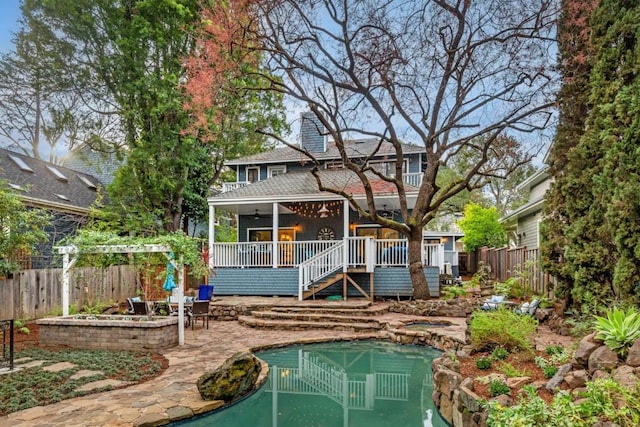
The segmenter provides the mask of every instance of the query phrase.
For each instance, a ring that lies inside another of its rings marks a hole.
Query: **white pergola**
[[[171,247],[164,245],[98,245],[80,250],[77,246],[60,246],[54,248],[58,253],[63,255],[63,285],[62,300],[63,316],[69,316],[69,288],[70,280],[69,271],[76,264],[79,254],[96,253],[162,253],[174,267],[178,273],[177,295],[175,295],[178,299],[178,335],[179,345],[184,345],[184,281],[183,258],[181,255],[177,261],[169,255],[172,251]]]

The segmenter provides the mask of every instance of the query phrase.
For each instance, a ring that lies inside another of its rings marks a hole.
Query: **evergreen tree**
[[[594,52],[589,84],[589,111],[584,132],[575,148],[566,151],[566,164],[553,189],[562,202],[555,210],[562,213],[559,230],[564,241],[564,260],[559,269],[565,281],[563,291],[571,290],[571,295],[578,304],[594,297],[600,301],[635,296],[640,273],[640,235],[637,229],[640,206],[637,196],[640,189],[638,182],[640,167],[637,145],[640,121],[638,98],[640,94],[640,82],[637,72],[640,62],[638,39],[640,32],[640,6],[633,0],[602,0],[591,16],[590,25],[592,34],[591,43]]]

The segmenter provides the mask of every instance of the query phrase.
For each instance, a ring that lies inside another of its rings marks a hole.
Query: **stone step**
[[[257,328],[285,330],[327,329],[353,331],[356,332],[374,332],[379,331],[383,327],[378,323],[369,322],[365,323],[331,322],[307,321],[273,320],[274,319],[261,319],[250,316],[238,316],[239,323],[246,326]]]
[[[294,312],[264,311],[252,311],[252,316],[259,319],[282,320],[317,322],[346,323],[365,323],[380,324],[380,322],[370,315],[366,316],[360,316],[349,313],[345,314],[324,313]]]
[[[326,307],[327,305],[319,307],[307,307],[275,306],[269,308],[269,311],[275,312],[286,313],[322,314],[324,314],[351,316],[375,316],[380,315],[388,311],[388,306],[380,307],[365,307],[361,308],[355,307],[356,308],[344,307]]]

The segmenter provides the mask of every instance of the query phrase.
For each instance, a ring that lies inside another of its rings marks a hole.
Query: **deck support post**
[[[273,202],[272,213],[273,222],[272,229],[272,268],[278,268],[279,260],[278,248],[279,228],[279,219],[278,202]]]

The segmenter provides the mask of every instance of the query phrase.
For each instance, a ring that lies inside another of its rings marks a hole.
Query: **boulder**
[[[481,402],[483,399],[478,395],[468,388],[461,386],[459,389],[458,399],[465,409],[471,412],[477,412],[481,410]]]
[[[602,342],[595,339],[597,333],[595,332],[588,335],[583,338],[578,345],[574,357],[578,367],[586,367],[588,363],[590,355],[599,347],[602,346]]]
[[[588,366],[589,372],[593,372],[597,370],[612,371],[618,364],[618,355],[606,346],[602,345],[593,351],[590,355],[588,359]]]
[[[600,379],[605,379],[610,378],[610,374],[609,373],[602,370],[597,370],[591,373],[591,377],[592,381],[594,381]]]
[[[490,401],[494,401],[498,402],[501,406],[505,407],[509,407],[513,405],[513,399],[508,395],[503,394],[496,397],[490,399]]]
[[[568,385],[570,389],[574,389],[584,387],[586,384],[586,382],[589,378],[588,374],[586,370],[578,370],[567,373],[563,379]]]
[[[203,374],[197,381],[197,388],[203,400],[222,400],[227,403],[237,399],[249,393],[254,390],[261,370],[261,365],[258,359],[250,353],[238,353],[226,361],[221,367],[214,371]]]
[[[626,360],[626,364],[633,367],[640,367],[640,339],[637,339],[629,349],[628,354]]]
[[[552,391],[556,389],[561,385],[564,380],[565,376],[571,371],[572,367],[571,363],[567,363],[559,367],[555,375],[549,380],[545,386],[547,390]]]
[[[640,381],[638,377],[635,375],[633,366],[622,365],[614,370],[612,374],[612,378],[619,384],[625,387],[630,390],[635,390],[636,386]]]
[[[454,390],[459,386],[462,380],[461,374],[445,368],[442,368],[434,373],[434,389],[437,390],[448,398],[450,399]]]
[[[511,389],[519,389],[523,386],[532,382],[532,378],[527,376],[523,376],[525,377],[517,377],[507,378],[506,383]]]

